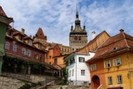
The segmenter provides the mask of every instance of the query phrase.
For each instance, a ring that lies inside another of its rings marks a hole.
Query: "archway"
[[[100,85],[100,80],[98,76],[96,75],[92,77],[92,81],[93,89],[97,89]]]

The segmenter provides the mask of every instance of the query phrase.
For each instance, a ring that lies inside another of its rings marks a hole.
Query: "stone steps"
[[[48,87],[45,89],[90,89],[89,86],[74,86],[62,85],[54,85],[50,86],[46,86]]]

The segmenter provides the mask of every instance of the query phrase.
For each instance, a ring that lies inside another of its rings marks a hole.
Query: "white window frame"
[[[111,68],[112,64],[111,66],[112,63],[111,60],[106,60],[108,61],[104,61],[104,68]]]
[[[97,69],[96,64],[92,64],[91,66],[90,64],[90,70],[93,71]]]
[[[23,55],[27,55],[27,53],[26,48],[22,48],[22,53]]]
[[[114,66],[120,66],[122,64],[121,59],[122,58],[117,58],[115,59],[114,60]]]
[[[74,76],[74,69],[72,69],[72,76]]]
[[[85,70],[83,68],[81,71],[81,76],[85,76]]]
[[[29,40],[29,45],[32,45],[32,40]]]
[[[108,85],[112,85],[113,84],[112,77],[110,75],[108,78]]]
[[[78,60],[79,58],[79,62],[85,62],[85,58],[83,57],[79,57]]]
[[[122,84],[122,75],[117,75],[117,82],[118,84]]]
[[[9,50],[10,48],[10,42],[6,41],[5,44],[5,49]]]
[[[30,58],[31,54],[31,50],[28,49],[27,52],[27,56],[29,56]]]
[[[17,46],[15,41],[13,41],[13,51],[16,52],[17,52]]]

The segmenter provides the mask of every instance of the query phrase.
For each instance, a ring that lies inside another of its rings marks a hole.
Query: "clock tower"
[[[84,25],[83,28],[81,27],[79,17],[78,11],[77,10],[76,15],[75,25],[74,29],[72,25],[70,30],[69,37],[69,46],[72,47],[73,51],[75,51],[79,49],[80,48],[84,47],[87,43],[88,39],[87,41],[87,33]]]

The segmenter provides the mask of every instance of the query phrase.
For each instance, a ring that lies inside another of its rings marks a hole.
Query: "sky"
[[[88,40],[92,40],[92,32],[95,31],[97,35],[98,34],[104,30],[108,32],[111,36],[118,34],[120,29],[124,29],[124,30],[127,34],[132,35],[133,33],[133,0],[0,0],[0,4],[3,8],[8,17],[12,17],[14,19],[14,23],[10,24],[19,31],[21,31],[21,28],[24,28],[27,35],[35,35],[39,27],[41,27],[42,28],[44,33],[47,37],[48,42],[54,42],[59,43],[65,45],[69,45],[69,34],[71,26],[72,25],[74,26],[75,17],[76,11],[76,7],[77,7],[79,14],[79,19],[81,20],[81,24],[82,28],[85,24],[86,27],[86,31],[88,32]]]

